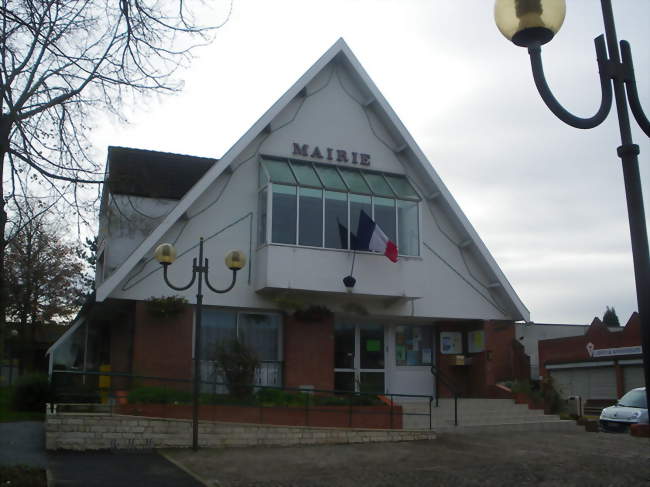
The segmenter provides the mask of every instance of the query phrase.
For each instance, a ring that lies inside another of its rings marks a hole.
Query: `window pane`
[[[355,335],[355,325],[337,323],[335,326],[335,368],[351,369],[354,368]]]
[[[299,245],[322,247],[322,236],[323,230],[322,226],[323,212],[323,201],[322,190],[306,188],[299,188],[300,201],[299,202]]]
[[[272,242],[277,243],[296,244],[296,215],[297,211],[296,188],[287,186],[273,185],[272,220]]]
[[[366,194],[371,194],[370,189],[361,175],[359,171],[348,169],[341,168],[340,171],[342,176],[349,187],[351,192],[361,193]]]
[[[340,391],[344,391],[355,392],[355,376],[354,372],[335,372],[335,389]]]
[[[384,369],[384,329],[382,325],[374,325],[369,324],[365,325],[360,325],[360,369]]]
[[[405,177],[401,176],[391,175],[385,175],[393,190],[396,192],[397,196],[402,198],[419,199],[419,197],[417,193]]]
[[[372,190],[375,195],[382,196],[395,197],[393,192],[384,178],[381,174],[370,173],[364,172],[364,175]]]
[[[347,191],[347,187],[334,167],[325,166],[319,165],[315,165],[317,172],[326,188],[336,190]]]
[[[385,383],[384,376],[384,372],[360,372],[360,392],[364,393],[383,394],[385,391],[384,385]]]
[[[229,311],[204,309],[202,313],[201,338],[201,350],[200,359],[205,360],[216,360],[217,349],[220,344],[227,344],[233,341],[236,337],[236,313]]]
[[[395,345],[396,365],[401,366],[409,366],[432,365],[433,336],[431,327],[423,326],[397,326],[395,334]]]
[[[375,197],[373,198],[374,208],[374,220],[384,232],[392,242],[397,243],[396,234],[396,215],[395,200],[392,199]]]
[[[338,192],[325,191],[325,247],[339,249],[347,249],[348,218],[347,199],[347,194]]]
[[[397,200],[398,216],[398,247],[400,255],[411,255],[415,256],[419,255],[419,240],[418,217],[418,202]]]
[[[266,188],[258,193],[258,240],[260,245],[266,243],[267,217],[267,190]]]
[[[361,211],[365,211],[368,216],[372,217],[371,197],[354,194],[350,194],[350,227],[351,237],[350,235],[351,248],[355,249],[359,248],[356,242],[356,235]]]
[[[254,313],[239,313],[238,335],[240,340],[251,348],[256,354],[259,361],[276,361],[280,359],[279,354],[279,343],[280,323],[279,316],[275,315]]]
[[[293,169],[297,179],[299,185],[309,186],[322,187],[322,185],[315,172],[311,165],[294,162],[291,162],[291,166]]]
[[[295,185],[296,183],[295,179],[287,162],[285,161],[272,160],[268,159],[263,159],[262,162],[267,170],[271,178],[271,182],[290,184]]]

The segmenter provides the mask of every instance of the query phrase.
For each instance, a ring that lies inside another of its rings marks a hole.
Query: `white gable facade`
[[[153,250],[162,242],[174,243],[179,255],[169,269],[169,279],[177,286],[185,285],[191,278],[192,259],[198,256],[198,239],[204,238],[205,254],[210,260],[210,283],[216,287],[228,286],[231,276],[222,259],[229,249],[244,250],[249,260],[230,293],[216,294],[204,288],[206,341],[218,340],[225,328],[238,335],[246,328],[247,340],[258,345],[264,358],[283,365],[273,368],[271,383],[297,387],[306,385],[325,389],[352,388],[397,394],[436,394],[436,385],[429,368],[447,355],[485,354],[485,337],[476,338],[484,323],[528,321],[528,312],[439,177],[343,40],[338,41],[261,117],[259,121],[178,200],[105,193],[100,232],[100,268],[97,276],[96,307],[120,308],[119,316],[127,316],[132,334],[131,353],[147,350],[146,337],[155,326],[141,304],[151,297],[179,295],[194,303],[196,287],[178,292],[165,285],[161,266],[153,258]],[[380,253],[353,249],[361,210],[369,214],[399,248],[399,261],[392,262]],[[327,316],[305,323],[309,315],[294,313],[295,308],[328,310]],[[131,370],[155,372],[144,357],[129,357]],[[342,279],[351,274],[357,281],[352,289],[346,288]],[[266,333],[266,344],[249,338],[255,332]],[[187,358],[177,362],[183,368],[193,352],[186,349]],[[178,333],[179,343],[192,333]],[[147,322],[139,333],[140,319]],[[118,327],[114,321],[102,326]]]

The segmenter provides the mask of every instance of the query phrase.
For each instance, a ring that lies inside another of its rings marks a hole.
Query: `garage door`
[[[578,395],[586,399],[613,399],[617,398],[616,387],[616,379],[615,372],[613,367],[600,367],[596,368],[555,369],[550,372],[561,396],[565,398],[574,395]]]
[[[625,392],[638,387],[643,387],[645,384],[643,370],[642,366],[627,366],[623,368],[624,376],[624,388]]]

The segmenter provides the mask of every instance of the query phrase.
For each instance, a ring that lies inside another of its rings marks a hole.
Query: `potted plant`
[[[188,302],[184,297],[180,296],[155,297],[151,296],[146,302],[147,310],[151,316],[162,319],[165,319],[173,317],[179,314],[184,310],[185,306]]]

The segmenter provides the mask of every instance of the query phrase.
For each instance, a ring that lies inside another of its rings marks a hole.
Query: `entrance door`
[[[335,327],[335,389],[358,392],[384,393],[385,389],[384,356],[384,325],[370,324],[361,324],[339,323]]]

